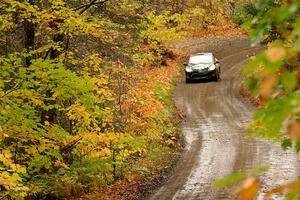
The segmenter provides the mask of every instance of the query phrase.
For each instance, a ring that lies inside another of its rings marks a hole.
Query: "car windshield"
[[[198,56],[194,56],[190,57],[189,62],[189,63],[193,65],[200,64],[209,64],[213,62],[212,56],[210,55],[196,55]]]

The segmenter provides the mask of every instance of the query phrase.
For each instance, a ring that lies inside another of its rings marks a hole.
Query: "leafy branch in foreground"
[[[255,112],[253,121],[246,127],[250,131],[249,135],[267,138],[277,142],[281,142],[283,149],[294,147],[298,153],[300,150],[300,70],[300,13],[300,0],[290,1],[273,1],[258,1],[253,5],[257,12],[254,18],[242,25],[249,30],[254,44],[262,43],[266,45],[266,50],[251,59],[249,63],[243,70],[245,78],[244,84],[259,101],[259,110]],[[287,199],[299,199],[299,181],[296,182],[278,186],[265,193],[265,197],[270,197],[275,194],[286,195]],[[255,198],[261,186],[258,179],[252,176],[252,178],[247,178],[240,188],[244,188],[247,184],[250,188],[245,194],[237,193],[240,198],[244,200]]]
[[[281,141],[284,147],[290,146],[292,143],[287,140],[294,141],[297,150],[300,137],[299,121],[300,115],[299,111],[300,103],[300,95],[299,90],[300,86],[299,45],[299,31],[300,27],[299,8],[300,2],[294,1],[293,3],[285,2],[274,7],[266,12],[264,9],[253,21],[251,26],[255,27],[252,32],[256,39],[263,41],[268,40],[267,50],[266,50],[251,60],[249,64],[244,68],[243,72],[246,77],[245,84],[260,100],[260,105],[261,109],[254,114],[254,122],[247,127],[251,129],[251,134],[274,139],[276,141]],[[278,32],[276,37],[271,33]]]
[[[222,179],[218,180],[213,183],[213,187],[219,188],[222,187],[235,185],[239,184],[234,190],[234,194],[242,200],[251,200],[257,197],[257,195],[262,185],[259,179],[259,175],[267,171],[268,171],[269,167],[268,165],[262,165],[262,166],[252,169],[251,173],[240,172],[232,174]],[[272,193],[273,195],[272,191],[267,192],[271,195]]]

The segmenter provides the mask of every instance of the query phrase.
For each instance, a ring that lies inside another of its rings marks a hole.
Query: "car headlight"
[[[215,65],[211,65],[209,68],[210,71],[211,69],[211,71],[216,69]]]
[[[189,73],[193,71],[191,67],[189,66],[188,65],[185,69],[185,71]]]

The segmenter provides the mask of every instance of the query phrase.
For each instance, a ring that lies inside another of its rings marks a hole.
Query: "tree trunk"
[[[160,0],[153,0],[153,4],[152,7],[155,13],[156,14],[158,14],[156,15],[160,14]]]
[[[24,22],[25,40],[24,45],[28,53],[32,50],[34,49],[35,37],[35,26],[31,21],[27,20],[24,21]],[[27,56],[25,60],[26,64],[27,67],[31,65],[31,61],[32,57],[31,56]],[[34,0],[29,0],[30,5],[34,5]]]

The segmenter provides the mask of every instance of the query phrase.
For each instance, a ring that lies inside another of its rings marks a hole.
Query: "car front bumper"
[[[215,70],[209,71],[199,71],[185,72],[186,76],[186,78],[191,80],[204,79],[210,79],[216,76],[217,72],[216,74],[216,68]]]

